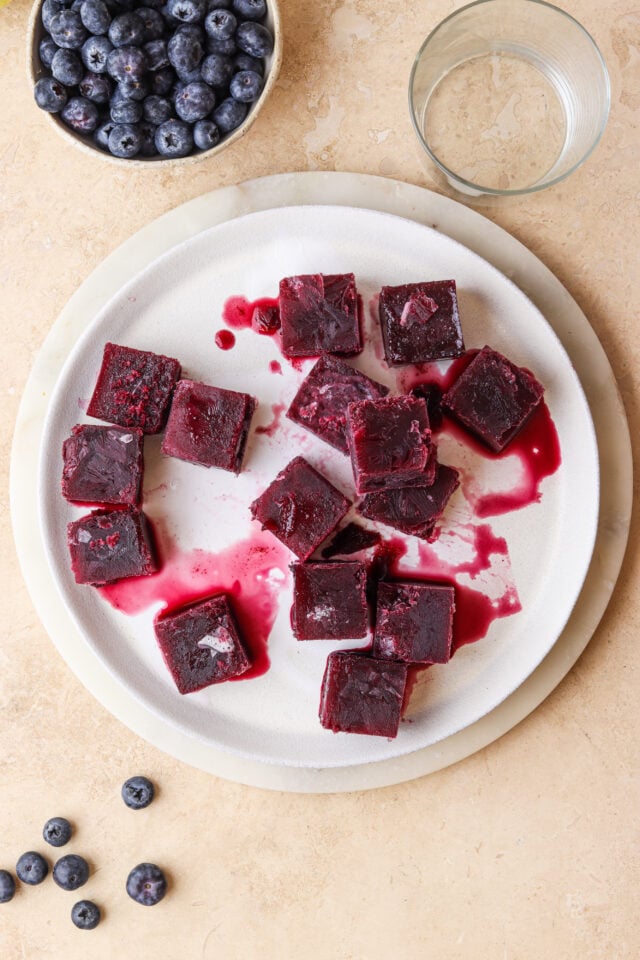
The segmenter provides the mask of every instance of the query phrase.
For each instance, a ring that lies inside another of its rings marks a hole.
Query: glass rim
[[[413,106],[413,92],[416,72],[424,52],[429,44],[444,26],[472,8],[500,2],[502,0],[472,0],[474,1],[452,12],[435,26],[426,37],[414,58],[409,78],[408,93],[410,117],[418,140],[432,161],[449,180],[454,180],[476,194],[494,196],[516,196],[534,193],[562,182],[583,164],[595,149],[601,140],[608,121],[611,103],[611,86],[609,74],[604,58],[597,44],[589,32],[575,17],[546,0],[518,0],[522,3],[529,3],[548,8],[574,24],[586,38],[595,52],[600,65],[604,82],[606,100],[604,113],[596,136],[590,146],[568,170],[550,180],[527,187],[508,189],[490,188],[466,179],[438,159],[429,146],[418,124]]]

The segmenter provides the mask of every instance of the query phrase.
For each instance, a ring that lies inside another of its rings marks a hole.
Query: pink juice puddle
[[[276,433],[280,426],[282,416],[286,408],[286,403],[277,403],[271,405],[273,414],[273,418],[270,423],[265,425],[256,427],[255,433],[257,434],[272,436]]]

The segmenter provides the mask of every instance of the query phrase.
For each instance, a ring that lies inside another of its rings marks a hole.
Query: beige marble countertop
[[[640,954],[637,888],[639,877],[638,696],[640,603],[636,516],[620,580],[606,615],[582,658],[543,705],[502,739],[454,766],[413,782],[365,793],[319,796],[276,793],[227,782],[174,761],[129,732],[89,695],[62,661],[37,618],[17,564],[9,522],[8,479],[10,444],[19,401],[39,347],[63,305],[89,273],[126,238],[161,213],[214,188],[277,172],[330,169],[377,174],[435,188],[420,162],[406,109],[406,80],[418,39],[461,3],[441,0],[379,4],[369,0],[281,0],[285,42],[283,67],[273,95],[248,135],[218,157],[186,168],[130,171],[88,158],[54,135],[33,105],[25,76],[25,38],[29,4],[15,0],[0,10],[0,71],[4,101],[0,135],[0,264],[3,348],[0,359],[3,404],[0,568],[3,587],[0,685],[0,867],[12,867],[22,851],[42,847],[39,834],[46,817],[65,814],[77,824],[77,852],[85,852],[96,871],[87,892],[104,906],[104,921],[92,934],[75,931],[68,916],[74,897],[48,884],[28,890],[0,909],[1,960],[94,957],[230,960],[387,960],[539,960],[635,960]],[[640,67],[640,13],[630,0],[568,0],[562,5],[589,29],[602,50],[612,76],[612,110],[605,136],[593,157],[563,185],[525,199],[482,207],[483,213],[522,241],[555,273],[588,316],[612,363],[637,445],[640,356],[637,344]],[[144,911],[127,899],[122,886],[129,866],[146,858],[164,864],[171,878],[171,894],[155,911]],[[143,771],[160,785],[158,800],[146,812],[128,814],[117,795],[123,779]]]

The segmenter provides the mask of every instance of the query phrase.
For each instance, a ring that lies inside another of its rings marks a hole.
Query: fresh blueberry
[[[109,54],[107,61],[107,71],[117,82],[142,79],[147,69],[147,61],[146,56],[140,48],[133,46],[123,46],[115,49]]]
[[[143,106],[141,102],[127,99],[115,99],[111,101],[110,110],[110,116],[114,124],[125,125],[137,124],[142,118],[143,114]]]
[[[233,59],[234,71],[250,70],[255,72],[262,76],[264,75],[264,68],[262,60],[256,58],[244,53],[238,53]]]
[[[41,883],[47,876],[49,869],[47,861],[37,852],[30,851],[22,855],[18,860],[16,866],[16,873],[19,880],[28,885],[35,885]]]
[[[238,48],[243,52],[257,58],[261,58],[269,55],[273,50],[274,42],[273,37],[269,29],[261,24],[249,21],[242,22],[236,32],[235,38]]]
[[[141,137],[140,155],[146,157],[157,156],[157,151],[155,143],[155,138],[157,127],[155,124],[144,121],[138,125],[138,127]]]
[[[80,16],[83,24],[90,34],[95,35],[103,35],[107,34],[112,18],[109,10],[103,0],[83,0],[80,10]]]
[[[50,67],[56,52],[60,49],[54,42],[51,37],[47,35],[41,41],[39,45],[39,55],[41,63],[47,68],[51,68]]]
[[[142,142],[142,138],[138,127],[134,124],[122,123],[114,126],[109,136],[108,144],[109,150],[113,156],[125,159],[129,159],[136,156],[140,151]]]
[[[149,76],[150,90],[151,93],[163,96],[170,92],[175,82],[175,74],[173,68],[169,67],[165,67],[158,70]]]
[[[172,119],[158,126],[155,137],[155,143],[158,153],[167,158],[177,158],[187,156],[193,150],[193,137],[190,125],[179,120]]]
[[[104,104],[108,103],[113,91],[113,84],[111,80],[107,75],[88,72],[79,83],[79,90],[80,94],[96,104]]]
[[[215,106],[215,95],[211,88],[205,83],[200,81],[186,84],[175,98],[175,109],[179,118],[189,123],[193,123],[209,115]]]
[[[44,0],[41,10],[41,19],[46,31],[50,31],[51,23],[53,16],[64,9],[64,5],[56,0]]]
[[[251,103],[258,99],[263,87],[263,79],[258,73],[248,70],[244,70],[235,74],[230,83],[229,92],[233,98],[243,103]]]
[[[163,36],[165,28],[165,22],[161,13],[157,10],[147,6],[136,8],[136,15],[142,20],[144,27],[143,43],[160,39]]]
[[[231,9],[232,5],[232,0],[207,0],[206,7],[206,12],[208,13],[216,9]]]
[[[141,809],[147,807],[154,800],[155,790],[153,783],[145,776],[137,775],[126,780],[121,789],[121,795],[125,805],[133,809]],[[185,125],[175,120],[169,120],[161,125],[159,129],[165,127],[180,128]]]
[[[201,66],[201,74],[204,81],[211,86],[218,87],[227,87],[234,73],[234,65],[231,58],[218,54],[209,54],[203,60]]]
[[[206,36],[205,32],[202,26],[198,24],[178,23],[174,32],[180,34],[194,38],[204,47]]]
[[[227,56],[233,56],[237,51],[237,47],[234,39],[230,38],[225,40],[219,40],[208,36],[206,39],[206,51],[209,55],[215,53]]]
[[[60,47],[67,49],[80,49],[83,45],[87,38],[87,32],[82,23],[79,13],[71,10],[63,9],[53,15],[50,21],[49,31],[55,43]]]
[[[94,902],[87,900],[82,900],[73,905],[71,912],[71,918],[74,925],[80,929],[87,930],[94,929],[99,923],[101,918],[100,909]]]
[[[108,36],[114,47],[134,47],[139,45],[144,42],[145,25],[142,19],[138,16],[136,12],[127,12],[115,17],[109,27]]]
[[[247,21],[257,21],[262,19],[266,14],[266,4],[265,0],[233,0],[232,9],[238,18]]]
[[[74,86],[78,84],[84,75],[85,71],[83,64],[79,56],[74,51],[60,48],[54,56],[51,66],[51,73],[54,78],[66,86]]]
[[[69,854],[58,859],[54,865],[52,874],[54,880],[58,886],[65,890],[70,891],[76,890],[87,882],[89,875],[89,867],[85,859],[79,855]]]
[[[126,889],[129,896],[137,902],[146,906],[156,905],[166,895],[167,883],[164,873],[157,865],[150,863],[142,863],[131,869],[126,882]]]
[[[155,95],[148,95],[143,102],[143,113],[144,119],[148,122],[158,125],[170,119],[172,115],[172,107],[170,101],[166,98]]]
[[[9,871],[2,869],[0,872],[0,903],[9,902],[13,897],[15,893],[15,881],[13,876]]]
[[[61,117],[66,124],[78,133],[91,133],[96,129],[99,119],[99,114],[97,106],[95,104],[83,97],[72,97],[61,111]]]
[[[195,123],[193,130],[193,135],[195,146],[201,150],[208,150],[217,145],[220,139],[220,132],[216,124],[210,120],[204,119]]]
[[[43,77],[36,82],[34,90],[35,101],[40,108],[50,113],[56,113],[62,110],[68,101],[66,90],[63,84],[51,77]]]
[[[167,54],[167,48],[166,41],[162,39],[155,39],[144,44],[143,49],[147,59],[149,71],[154,72],[163,68],[169,66],[169,60]]]
[[[123,81],[118,84],[118,97],[124,99],[138,101],[142,101],[149,93],[149,85],[147,79],[144,78],[140,80],[127,80]]]
[[[100,125],[96,130],[94,134],[94,141],[98,146],[106,151],[108,150],[108,139],[111,132],[115,125],[112,120],[107,120]]]
[[[238,24],[236,17],[227,9],[217,8],[210,11],[205,18],[204,24],[207,35],[216,40],[227,40],[233,38],[237,28]]]
[[[178,69],[175,72],[178,80],[183,86],[189,83],[198,82],[202,81],[201,70],[199,66],[189,71],[185,71]]]
[[[203,46],[198,37],[184,31],[177,31],[168,42],[167,49],[169,61],[175,69],[185,72],[191,71],[198,67],[204,54]]]
[[[108,56],[114,49],[112,44],[106,36],[96,36],[94,37],[89,37],[81,49],[81,56],[84,64],[87,69],[95,73],[105,73],[107,69]]]
[[[43,837],[46,842],[55,847],[60,847],[66,844],[70,840],[72,833],[72,828],[70,823],[66,818],[58,817],[53,817],[46,822],[43,828]]]
[[[222,133],[228,133],[235,129],[242,123],[246,116],[248,111],[248,105],[230,97],[221,102],[214,110],[211,118],[217,125]]]
[[[168,0],[167,5],[167,9],[171,16],[180,21],[186,23],[197,23],[203,20],[206,10],[206,0]]]

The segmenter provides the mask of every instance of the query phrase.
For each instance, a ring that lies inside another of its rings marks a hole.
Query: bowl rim
[[[259,98],[252,104],[248,114],[241,124],[218,144],[208,150],[190,154],[185,157],[170,158],[152,157],[144,159],[136,157],[129,159],[116,157],[92,144],[89,139],[73,132],[55,115],[36,108],[39,115],[44,114],[59,136],[86,155],[93,157],[98,156],[103,160],[115,165],[145,169],[160,166],[165,170],[169,167],[197,163],[216,156],[229,146],[243,137],[253,124],[271,93],[276,82],[281,68],[283,56],[282,25],[278,0],[267,0],[267,21],[274,37],[274,47],[271,54],[265,83]],[[27,77],[32,90],[41,75],[47,75],[40,62],[38,47],[44,31],[40,14],[43,0],[34,0],[27,23]]]

